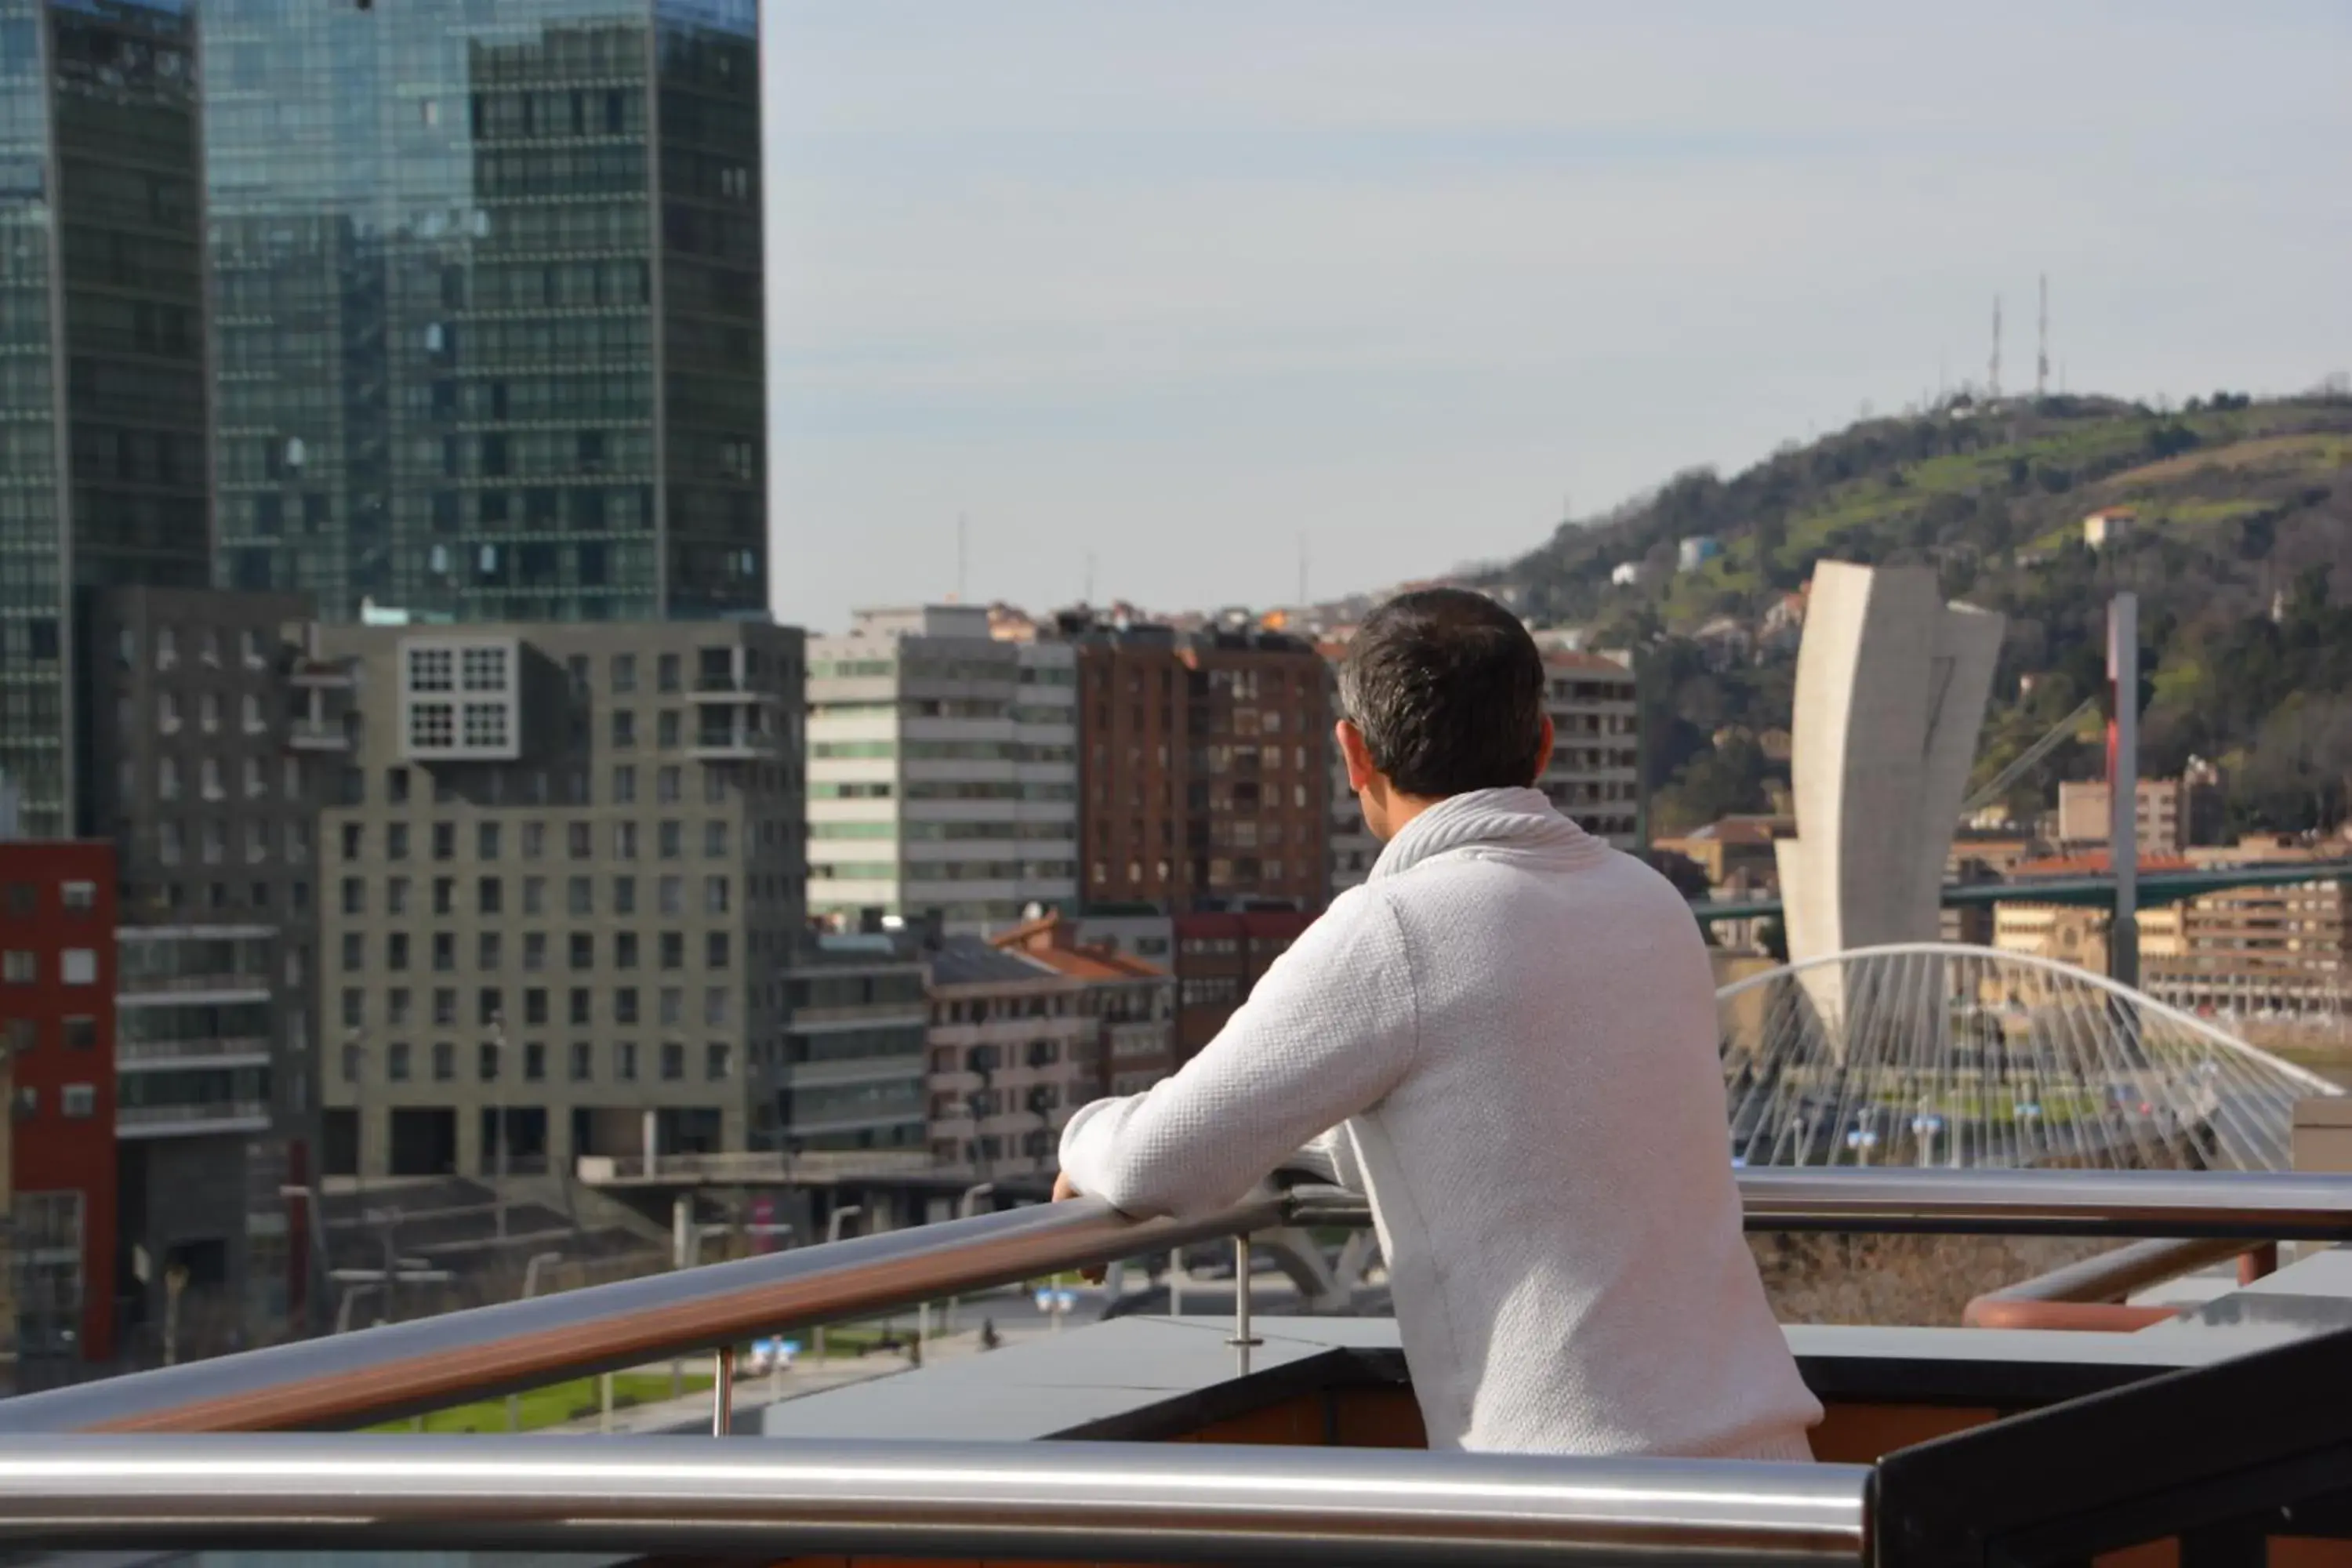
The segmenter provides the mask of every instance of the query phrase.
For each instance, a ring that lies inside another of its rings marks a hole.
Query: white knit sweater
[[[1580,831],[1533,790],[1489,790],[1450,798],[1423,812],[1387,847],[1365,887],[1344,894],[1273,967],[1220,1035],[1178,1074],[1142,1095],[1086,1105],[1065,1130],[1060,1162],[1077,1187],[1138,1216],[1205,1212],[1239,1199],[1313,1139],[1310,1163],[1368,1196],[1389,1268],[1401,1337],[1433,1447],[1581,1454],[1801,1458],[1821,1408],[1802,1384],[1745,1244],[1731,1170],[1710,968],[1690,910],[1664,878]]]

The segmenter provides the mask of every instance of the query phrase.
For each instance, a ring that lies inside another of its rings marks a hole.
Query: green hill
[[[1765,805],[1778,768],[1748,738],[1788,724],[1793,661],[1784,649],[1713,668],[1690,634],[1722,616],[1752,630],[1821,559],[1936,565],[1948,596],[2004,612],[2011,620],[1980,761],[1982,775],[1995,771],[2103,684],[2104,617],[2108,595],[2126,586],[2141,595],[2145,662],[2153,674],[2144,765],[2164,773],[2200,754],[2229,769],[2237,826],[2302,829],[2342,819],[2352,751],[2352,397],[2325,396],[2260,402],[2224,394],[2168,413],[2101,398],[2053,398],[1981,408],[1961,400],[1927,416],[1866,421],[1806,447],[1790,447],[1728,479],[1696,469],[1601,521],[1564,524],[1542,547],[1480,576],[1538,622],[1590,626],[1592,645],[1642,649],[1653,695],[1651,767],[1661,830]],[[2019,791],[2020,810],[2047,801],[2058,778],[2096,772],[2088,744],[2060,749]],[[2132,508],[2137,523],[2125,539],[2095,552],[2084,544],[2083,518],[2113,506]],[[1694,571],[1675,571],[1679,542],[1702,534],[1720,541],[1723,553]],[[1626,563],[1640,569],[1636,583],[1612,583]]]

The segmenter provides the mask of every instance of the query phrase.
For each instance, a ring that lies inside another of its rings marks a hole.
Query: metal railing
[[[354,1426],[698,1351],[718,1350],[723,1362],[736,1344],[779,1329],[868,1317],[957,1295],[1283,1226],[1361,1223],[1361,1201],[1327,1188],[1261,1194],[1226,1210],[1186,1219],[1130,1220],[1095,1200],[1021,1208],[410,1321],[0,1401],[0,1432],[224,1432]],[[2352,1241],[2352,1178],[2296,1173],[1847,1170],[1748,1170],[1738,1173],[1749,1229]]]
[[[998,1560],[1535,1563],[1861,1563],[1868,1549],[1867,1469],[1847,1466],[1576,1458],[1368,1450],[1289,1449],[1276,1468],[1259,1449],[1186,1445],[762,1442],[689,1459],[667,1439],[567,1443],[489,1438],[347,1437],[324,1454],[314,1439],[246,1436],[0,1440],[0,1536],[13,1551],[434,1550],[684,1554],[771,1559],[814,1552]]]

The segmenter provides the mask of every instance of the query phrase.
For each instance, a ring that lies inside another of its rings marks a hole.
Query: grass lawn
[[[591,1376],[530,1390],[518,1395],[517,1430],[531,1430],[598,1415],[602,1405],[597,1379]],[[424,1429],[430,1433],[495,1434],[508,1431],[506,1400],[499,1398],[434,1411],[425,1417]],[[670,1398],[673,1385],[667,1373],[628,1372],[614,1374],[615,1409]],[[681,1381],[685,1394],[707,1393],[713,1383],[709,1373],[688,1373]],[[396,1421],[367,1429],[379,1432],[398,1433],[415,1430],[409,1421]]]

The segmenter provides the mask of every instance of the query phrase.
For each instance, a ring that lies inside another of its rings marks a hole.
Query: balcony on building
[[[272,994],[271,972],[278,932],[269,926],[174,927],[121,927],[117,932],[119,956],[116,994],[117,1014],[149,1008],[228,1007],[268,1003]]]

